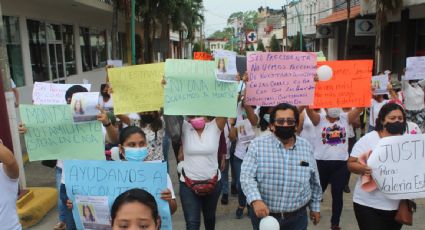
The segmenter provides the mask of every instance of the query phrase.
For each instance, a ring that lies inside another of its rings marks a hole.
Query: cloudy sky
[[[227,19],[233,12],[242,11],[254,10],[258,10],[259,7],[264,6],[262,7],[268,6],[274,9],[281,9],[282,5],[286,4],[286,0],[204,0],[205,16],[205,28],[204,30],[207,36],[211,34],[217,30],[219,30],[225,27],[227,23]]]

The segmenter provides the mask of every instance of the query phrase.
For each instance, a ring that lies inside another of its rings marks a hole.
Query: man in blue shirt
[[[251,214],[251,219],[254,229],[258,229],[260,220],[262,218],[270,215],[276,218],[280,224],[281,229],[291,229],[298,230],[307,229],[308,220],[306,207],[310,208],[310,218],[315,225],[320,221],[320,204],[322,197],[322,190],[320,184],[316,162],[313,155],[313,149],[307,140],[295,135],[299,120],[299,112],[296,107],[286,103],[283,103],[276,106],[273,110],[270,116],[270,129],[274,134],[257,138],[252,141],[242,164],[241,181],[242,188],[252,209]]]

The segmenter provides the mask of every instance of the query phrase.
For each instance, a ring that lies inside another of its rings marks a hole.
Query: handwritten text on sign
[[[247,70],[249,78],[247,85],[246,103],[250,105],[269,106],[273,106],[285,102],[295,105],[309,105],[313,102],[314,86],[314,75],[316,72],[316,53],[288,52],[270,52],[268,53],[255,53],[248,56]]]
[[[412,80],[425,79],[425,56],[421,56],[423,57],[411,57],[407,58],[406,63],[406,72],[404,80]]]
[[[211,61],[204,61],[182,60],[169,59],[166,61],[165,74],[167,82],[165,87],[164,100],[164,112],[168,115],[200,115],[230,117],[236,117],[237,99],[237,83],[220,82],[215,79],[215,62]]]
[[[37,105],[44,104],[48,104],[52,105],[57,104],[66,104],[66,102],[65,95],[67,90],[75,84],[59,84],[53,83],[35,82],[34,84],[32,98],[33,96],[33,103]],[[81,85],[89,91],[90,91],[91,85],[89,84],[83,84]]]
[[[371,100],[371,83],[373,60],[354,60],[352,61],[335,61],[319,62],[317,63],[318,67],[323,65],[327,65],[331,67],[333,71],[333,77],[328,81],[320,81],[316,83],[316,86],[314,100],[314,108],[333,108],[356,107],[366,107],[370,106]]]
[[[27,129],[25,136],[25,141],[30,161],[45,160],[58,160],[73,159],[105,159],[104,154],[104,143],[102,130],[100,122],[96,121],[84,123],[74,123],[72,116],[70,105],[20,105],[20,112],[21,118]]]
[[[111,207],[117,196],[126,191],[133,188],[140,188],[145,190],[154,196],[157,202],[162,222],[161,229],[172,229],[170,212],[168,203],[160,198],[160,193],[167,188],[167,178],[166,163],[148,163],[120,161],[80,161],[73,160],[69,161],[64,161],[65,179],[67,194],[73,202],[76,195],[89,196],[107,196]],[[78,206],[74,206],[73,214],[76,220],[79,220],[78,215]],[[77,228],[83,224],[77,223]]]
[[[151,64],[131,66],[119,68],[108,68],[108,75],[112,85],[113,91],[114,113],[117,114],[125,114],[150,111],[158,111],[163,105],[163,89],[161,83],[164,73],[164,63],[158,63],[156,64]]]
[[[372,175],[376,182],[380,191],[384,193],[389,199],[408,199],[425,198],[425,134],[407,135],[382,138],[373,151],[367,162],[368,166],[372,168]]]

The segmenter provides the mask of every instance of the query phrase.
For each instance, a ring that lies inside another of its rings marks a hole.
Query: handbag
[[[414,201],[405,199],[400,201],[398,210],[397,211],[395,218],[396,221],[402,224],[411,226],[413,223],[413,213],[416,212],[416,204]]]
[[[184,177],[186,186],[187,186],[197,195],[201,196],[205,196],[211,193],[212,193],[216,186],[218,179],[218,171],[217,169],[217,173],[213,178],[206,180],[193,180],[187,177],[184,171],[184,169],[182,169],[182,173]]]

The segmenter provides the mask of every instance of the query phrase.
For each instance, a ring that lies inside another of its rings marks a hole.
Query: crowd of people
[[[321,221],[320,208],[323,194],[330,184],[332,199],[332,214],[329,225],[332,230],[339,230],[343,204],[343,194],[351,192],[348,184],[351,173],[370,176],[372,172],[370,168],[359,160],[361,155],[372,151],[381,138],[406,134],[419,134],[425,132],[425,104],[424,93],[425,81],[402,81],[401,88],[396,88],[389,84],[387,95],[372,95],[370,108],[313,108],[282,103],[272,107],[257,107],[245,104],[245,90],[241,87],[237,105],[237,117],[232,118],[203,116],[195,114],[178,119],[172,116],[165,116],[162,111],[155,111],[113,116],[113,91],[107,83],[102,85],[100,91],[98,121],[104,125],[105,151],[108,160],[121,161],[167,161],[170,143],[179,164],[179,194],[187,230],[200,230],[202,214],[205,230],[215,229],[217,204],[221,196],[221,205],[229,205],[229,195],[236,195],[239,201],[234,213],[236,219],[243,218],[246,210],[254,229],[258,229],[262,218],[272,215],[279,223],[281,229],[307,229],[309,218],[314,225]],[[141,189],[131,189],[117,197],[111,208],[111,229],[160,229],[161,223],[157,203],[152,195]],[[394,219],[400,201],[388,199],[378,190],[367,192],[362,189],[359,177],[353,192],[353,199],[355,216],[360,230],[401,229],[402,225]],[[18,168],[12,153],[0,143],[0,194],[0,210],[8,210],[0,212],[0,225],[9,229],[20,229],[18,217],[9,213],[16,213],[16,203]],[[72,209],[72,202],[68,199],[62,161],[43,162],[56,168],[56,184],[59,192],[58,203],[59,221],[54,230],[76,229]],[[178,209],[172,181],[168,175],[168,184],[161,194],[161,199],[168,202],[171,215]],[[68,90],[65,96],[69,104],[74,93],[87,91],[83,86],[75,85]],[[23,134],[28,131],[23,123],[18,130]],[[177,121],[181,124],[180,129],[172,129]],[[241,82],[241,86],[247,81],[246,74]]]

